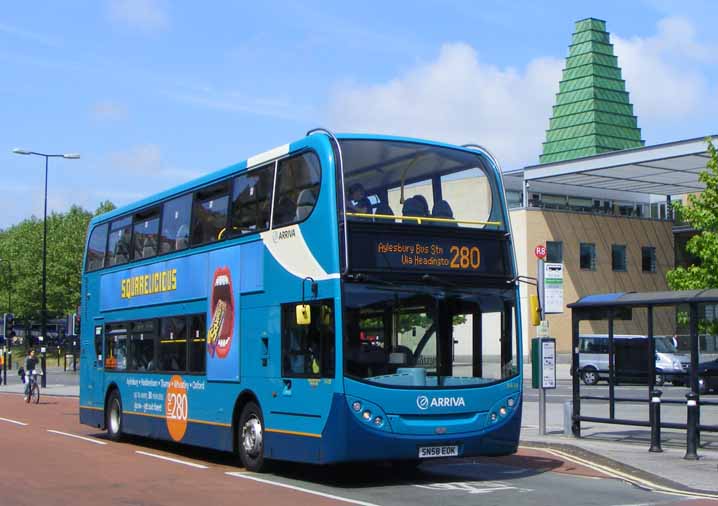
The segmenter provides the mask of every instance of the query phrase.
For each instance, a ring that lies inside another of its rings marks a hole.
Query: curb
[[[578,464],[592,468],[612,477],[629,483],[640,488],[675,495],[705,498],[718,499],[718,491],[695,489],[615,460],[595,452],[573,445],[565,443],[549,443],[537,441],[527,441],[521,440],[518,448],[543,450],[560,458],[564,458]]]

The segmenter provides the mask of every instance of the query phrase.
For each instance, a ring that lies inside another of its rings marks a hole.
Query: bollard
[[[46,372],[46,353],[43,351],[41,354],[41,368],[42,372],[41,381],[41,386],[42,388],[46,388],[46,384],[47,379]]]
[[[573,435],[572,431],[573,419],[572,421],[573,405],[573,401],[564,401],[564,435],[569,436]]]
[[[60,365],[60,356],[61,354],[59,346],[58,345],[57,352],[57,367],[61,366]]]
[[[697,426],[698,404],[697,400],[698,396],[693,392],[686,393],[687,405],[687,450],[684,459],[689,460],[696,460],[699,458],[696,451],[697,449]]]
[[[662,452],[661,443],[661,400],[662,390],[654,389],[650,395],[650,412],[649,414],[651,426],[651,443],[649,452],[657,453]]]

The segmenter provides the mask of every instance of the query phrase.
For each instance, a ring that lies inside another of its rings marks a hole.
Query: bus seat
[[[453,212],[449,204],[446,200],[440,200],[434,204],[432,211],[432,217],[439,218],[454,219]],[[442,225],[457,226],[458,224],[454,222],[453,223],[439,222],[433,222],[437,225],[441,224]]]
[[[381,202],[377,205],[374,214],[383,215],[394,215],[393,211],[388,204],[389,203]],[[395,220],[386,218],[375,218],[374,221],[379,222],[386,222],[388,223],[395,222]]]
[[[274,211],[273,223],[275,227],[284,225],[293,222],[296,212],[296,205],[288,195],[281,195],[277,201]]]
[[[425,217],[429,216],[429,211],[428,204],[425,198],[421,195],[416,195],[404,201],[402,212],[403,216],[410,216]]]
[[[314,207],[316,199],[312,190],[308,189],[303,189],[299,194],[297,200],[296,213],[295,217],[295,221],[301,221],[305,219],[311,212]]]

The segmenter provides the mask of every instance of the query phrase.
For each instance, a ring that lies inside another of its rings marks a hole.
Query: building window
[[[507,201],[507,205],[509,209],[515,208],[519,208],[523,206],[523,202],[522,201],[523,197],[522,192],[518,191],[511,190],[507,190],[506,193]]]
[[[596,251],[594,243],[580,243],[580,268],[583,270],[587,270],[596,271]]]
[[[642,247],[642,272],[656,272],[656,247]]]
[[[546,245],[547,251],[547,262],[552,263],[563,263],[563,256],[562,241],[547,241]]]
[[[612,270],[615,271],[624,272],[627,270],[626,249],[626,245],[618,245],[614,244],[612,247]]]

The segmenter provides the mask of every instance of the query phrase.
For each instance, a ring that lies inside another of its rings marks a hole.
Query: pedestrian
[[[25,400],[30,394],[30,380],[33,373],[37,365],[37,359],[35,355],[35,350],[31,347],[25,361]]]

